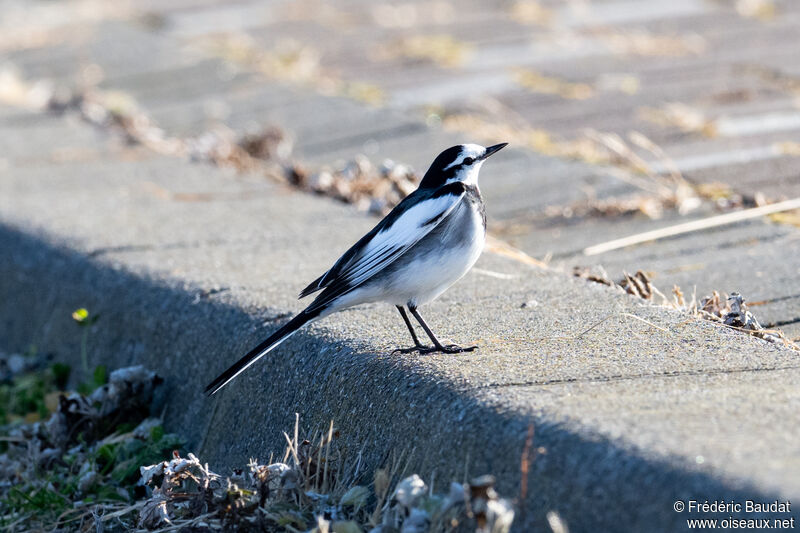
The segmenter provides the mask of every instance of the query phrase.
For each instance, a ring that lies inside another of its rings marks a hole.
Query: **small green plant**
[[[132,489],[139,478],[139,467],[163,460],[171,455],[173,451],[183,449],[184,441],[176,435],[165,433],[161,424],[151,428],[145,439],[126,439],[119,442],[114,442],[103,444],[93,451],[90,457],[101,476],[110,478],[114,483],[127,487],[133,497]],[[126,428],[118,428],[118,434]]]
[[[77,392],[86,395],[91,394],[94,390],[107,383],[108,379],[108,375],[107,368],[103,365],[99,365],[94,368],[90,379],[81,383],[77,387]]]
[[[89,520],[94,521],[102,510],[118,510],[128,507],[144,490],[137,485],[140,466],[162,461],[183,450],[184,440],[164,431],[158,420],[148,417],[153,388],[161,381],[155,374],[140,367],[121,369],[109,375],[104,366],[95,368],[90,381],[78,386],[93,393],[101,383],[109,386],[88,398],[84,395],[62,393],[69,377],[69,367],[60,363],[47,366],[30,366],[32,370],[17,375],[0,388],[0,406],[14,415],[3,418],[11,423],[0,427],[3,473],[0,485],[0,531],[60,530],[69,531],[81,529],[81,524]],[[105,530],[128,530],[118,524],[105,524]],[[44,419],[44,415],[51,416],[46,424],[29,423]],[[33,441],[39,443],[33,447],[28,446]]]
[[[71,315],[73,319],[83,330],[81,338],[81,354],[82,368],[85,375],[88,375],[89,371],[88,358],[88,349],[87,347],[90,328],[99,318],[99,314],[91,315],[86,308],[77,308]]]
[[[46,418],[54,408],[57,392],[65,388],[70,374],[70,367],[62,363],[54,363],[39,370],[25,372],[14,377],[8,382],[0,384],[0,425],[18,421],[34,422]]]

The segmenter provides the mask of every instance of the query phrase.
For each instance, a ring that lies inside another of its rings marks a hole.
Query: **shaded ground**
[[[347,209],[251,174],[243,176],[171,150],[170,139],[197,139],[224,123],[238,135],[276,125],[293,137],[292,158],[311,171],[362,152],[377,162],[388,156],[422,170],[439,148],[465,139],[500,137],[517,145],[485,170],[482,181],[494,234],[559,267],[602,262],[615,279],[622,270],[653,270],[662,289],[680,281],[685,291],[738,290],[748,297],[762,322],[779,322],[796,337],[799,298],[797,228],[789,219],[752,221],[593,257],[582,256],[586,245],[759,201],[797,196],[795,66],[783,40],[799,22],[793,3],[775,3],[772,18],[751,17],[729,2],[687,2],[657,3],[519,4],[434,6],[422,16],[417,5],[271,3],[138,5],[106,14],[93,3],[40,4],[23,18],[45,30],[6,34],[2,46],[17,75],[4,78],[0,116],[3,241],[4,300],[2,341],[18,349],[34,340],[57,352],[70,334],[58,317],[80,304],[100,307],[109,325],[95,340],[122,363],[149,360],[175,385],[176,426],[199,419],[190,440],[233,464],[271,443],[272,433],[251,428],[242,436],[241,415],[282,425],[302,405],[313,424],[342,419],[344,431],[386,447],[434,450],[419,460],[419,467],[454,472],[470,457],[474,468],[498,473],[504,491],[518,488],[520,456],[531,421],[546,453],[535,458],[524,521],[542,526],[546,510],[559,509],[573,530],[652,528],[654,516],[666,531],[684,524],[670,506],[677,497],[782,498],[796,496],[797,355],[612,292],[491,253],[465,281],[431,307],[432,320],[460,341],[478,340],[481,352],[460,358],[386,358],[385,354],[404,330],[390,309],[372,307],[344,313],[286,344],[282,359],[269,360],[213,407],[200,401],[194,391],[297,305],[292,295],[374,222]],[[130,146],[130,126],[91,120],[94,110],[44,114],[36,94],[49,94],[41,80],[74,87],[97,84],[121,116],[146,118],[161,129],[142,127],[144,146]],[[583,206],[631,202],[626,215],[573,215]],[[669,158],[630,145],[634,128],[662,148]],[[585,126],[616,133],[641,162],[607,136],[584,133]],[[684,217],[674,207],[697,196],[700,205]],[[721,204],[698,184],[717,180]],[[772,71],[737,70],[740,61],[770,67]],[[652,201],[664,209],[660,219],[650,219]],[[13,27],[15,2],[2,22]],[[318,233],[320,219],[338,231]],[[621,314],[636,314],[667,332]]]
[[[717,212],[725,207],[799,196],[800,62],[791,45],[800,25],[800,6],[788,0],[685,0],[670,3],[597,0],[593,2],[407,2],[400,5],[371,2],[337,2],[335,6],[317,2],[224,3],[204,1],[138,3],[107,12],[90,3],[78,3],[92,35],[69,32],[68,7],[39,7],[47,16],[8,9],[9,27],[18,17],[39,31],[10,33],[5,41],[6,56],[31,79],[54,78],[69,84],[99,82],[103,88],[128,92],[170,135],[195,136],[222,123],[243,134],[276,123],[295,139],[294,154],[312,167],[363,153],[379,163],[385,156],[423,171],[437,147],[460,140],[508,141],[527,150],[484,184],[494,233],[538,258],[553,257],[556,265],[601,264],[613,275],[641,269],[653,272],[663,290],[678,282],[686,292],[738,291],[762,306],[763,319],[799,337],[800,299],[797,215],[762,219],[594,257],[583,257],[585,246]],[[288,92],[283,98],[263,83],[264,77],[342,97],[317,101]],[[128,49],[118,37],[141,31],[152,38]],[[157,44],[166,37],[189,46],[189,57]],[[605,214],[581,215],[582,207],[600,202]],[[108,17],[134,20],[134,25],[97,21]],[[228,62],[202,62],[201,57],[220,57]],[[678,213],[670,206],[676,202],[687,213]],[[677,189],[675,176],[689,189]],[[57,50],[39,43],[59,43]]]

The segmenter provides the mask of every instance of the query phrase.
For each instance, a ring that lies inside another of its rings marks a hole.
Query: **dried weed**
[[[269,78],[295,82],[311,86],[323,93],[345,96],[373,105],[380,104],[384,99],[384,94],[379,87],[365,83],[342,80],[325,71],[321,65],[321,53],[309,45],[292,40],[282,41],[270,50],[263,50],[254,39],[244,34],[218,34],[210,37],[205,37],[199,41],[200,46],[212,54],[238,65],[253,69]]]
[[[183,445],[178,437],[164,434],[158,419],[149,417],[154,390],[161,381],[154,373],[139,366],[112,371],[108,381],[88,395],[62,393],[48,422],[20,423],[5,427],[0,458],[0,525],[8,532],[36,530],[106,531],[247,531],[271,532],[288,531],[389,533],[403,531],[508,533],[515,513],[511,502],[496,495],[493,476],[483,476],[464,484],[452,483],[447,494],[435,494],[417,474],[406,475],[409,454],[394,456],[365,483],[361,451],[346,446],[332,422],[323,430],[313,431],[307,439],[302,439],[297,415],[292,436],[285,434],[287,445],[282,461],[262,464],[252,458],[246,469],[234,471],[229,477],[218,475],[191,453],[184,455],[177,450]],[[14,380],[36,368],[19,356],[2,357],[4,368]]]
[[[693,317],[703,319],[727,328],[748,333],[750,335],[772,343],[782,344],[791,350],[800,351],[800,347],[788,338],[778,329],[764,329],[748,309],[744,299],[739,293],[733,292],[729,296],[714,291],[711,295],[698,301],[694,295],[691,300],[687,301],[682,290],[677,285],[673,287],[670,299],[656,288],[650,279],[652,276],[640,270],[633,275],[625,273],[619,282],[611,281],[604,270],[595,271],[587,267],[574,267],[573,276],[619,289],[630,295],[664,306],[682,311]]]
[[[494,477],[484,476],[465,484],[452,483],[448,495],[435,495],[417,474],[404,477],[403,456],[375,472],[371,486],[358,484],[363,477],[360,453],[353,459],[347,459],[331,422],[327,431],[319,432],[308,440],[298,440],[300,419],[296,418],[293,438],[286,434],[287,448],[282,462],[263,465],[252,459],[248,467],[248,474],[241,473],[225,478],[212,472],[192,454],[184,458],[176,453],[171,460],[141,468],[142,483],[151,488],[148,499],[139,509],[138,525],[161,532],[171,528],[211,530],[266,531],[359,532],[366,528],[373,533],[407,531],[432,532],[447,531],[508,532],[515,513],[510,502],[499,497],[494,490]]]
[[[578,160],[589,164],[603,166],[607,173],[641,190],[641,194],[606,200],[592,198],[567,206],[552,206],[546,210],[546,216],[568,218],[590,216],[617,217],[640,213],[654,219],[660,218],[666,210],[676,210],[683,215],[700,207],[705,199],[705,189],[696,187],[684,178],[674,163],[659,146],[639,131],[630,131],[626,138],[614,133],[586,129],[580,138],[572,140],[557,139],[546,131],[526,126],[520,121],[516,124],[485,120],[475,113],[465,114],[456,113],[444,115],[443,126],[448,129],[476,134],[490,142],[511,141],[545,155],[567,159]],[[646,162],[645,156],[651,157],[664,171],[656,171],[653,164]]]
[[[775,17],[777,9],[773,0],[737,0],[735,6],[738,14],[743,17],[758,19],[764,21],[770,21]]]
[[[592,86],[586,83],[578,83],[565,80],[552,76],[547,76],[533,70],[521,69],[515,69],[513,72],[513,77],[518,84],[532,92],[537,93],[556,95],[566,99],[573,99],[582,100],[590,98],[594,96],[595,92]]]
[[[420,179],[411,168],[387,159],[379,166],[373,165],[365,156],[359,155],[335,167],[325,167],[312,173],[292,160],[293,142],[281,129],[269,126],[259,131],[242,134],[220,125],[194,137],[180,138],[168,134],[138,108],[135,101],[124,93],[94,89],[70,90],[35,87],[10,77],[13,82],[7,82],[8,100],[37,102],[38,109],[60,114],[75,113],[82,119],[119,137],[128,145],[142,145],[158,153],[191,159],[233,169],[239,172],[258,173],[275,181],[291,185],[307,191],[325,195],[356,206],[360,210],[380,215],[384,215],[415,189]],[[0,78],[0,98],[3,94],[3,84]]]
[[[651,57],[679,57],[689,55],[701,55],[706,49],[706,40],[699,34],[673,35],[659,35],[643,30],[629,30],[625,31],[608,27],[588,30],[589,34],[603,43],[617,54]]]
[[[387,159],[379,166],[373,165],[367,157],[359,155],[352,160],[333,168],[326,167],[311,175],[296,166],[288,181],[300,189],[332,197],[346,203],[353,204],[357,209],[379,215],[385,215],[406,196],[415,190],[420,180],[419,176],[410,167]]]
[[[670,102],[658,108],[646,107],[639,109],[638,116],[642,119],[664,127],[676,127],[685,133],[698,133],[708,137],[715,137],[717,134],[717,127],[714,121],[706,117],[702,111],[694,107],[678,102]]]
[[[513,3],[510,9],[510,14],[512,19],[520,23],[542,26],[547,26],[552,22],[554,15],[553,10],[544,6],[539,2],[534,0],[520,0]]]
[[[378,58],[383,60],[400,58],[431,63],[442,67],[449,68],[457,67],[465,62],[471,53],[471,47],[465,43],[457,40],[449,35],[444,34],[440,35],[419,35],[404,37],[384,46],[377,54]]]

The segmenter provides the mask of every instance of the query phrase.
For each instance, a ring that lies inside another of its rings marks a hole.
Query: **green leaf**
[[[154,427],[150,429],[150,437],[152,441],[158,443],[164,436],[164,431],[163,426],[159,425]]]
[[[107,373],[107,368],[103,365],[99,365],[94,369],[93,376],[93,384],[99,387],[107,383],[108,378]]]
[[[119,462],[111,473],[111,478],[119,483],[134,483],[138,477],[140,462],[138,461],[138,457],[135,457]]]
[[[98,448],[95,453],[95,460],[100,469],[99,473],[102,475],[107,475],[113,469],[121,450],[122,446],[119,442],[114,444],[105,444],[99,447]]]

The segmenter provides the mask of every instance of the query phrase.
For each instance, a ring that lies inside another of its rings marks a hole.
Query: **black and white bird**
[[[478,186],[478,175],[484,160],[504,147],[507,142],[486,148],[473,144],[458,145],[447,149],[437,156],[424,176],[417,190],[410,194],[370,231],[340,257],[330,269],[300,292],[300,298],[322,290],[309,306],[215,379],[206,389],[206,393],[214,394],[238,375],[305,325],[340,310],[363,303],[388,302],[396,306],[411,334],[415,346],[395,351],[429,353],[434,352],[455,353],[474,350],[475,346],[463,348],[457,345],[442,345],[420,315],[418,307],[433,300],[468,272],[481,254],[485,240],[486,221],[484,205]],[[423,345],[419,340],[405,310],[405,305],[432,341],[433,346]]]

